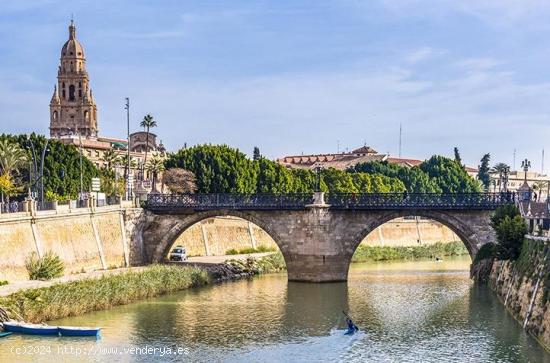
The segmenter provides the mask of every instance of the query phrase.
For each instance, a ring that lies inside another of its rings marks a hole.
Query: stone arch
[[[464,244],[470,256],[473,260],[479,248],[479,243],[477,239],[478,231],[471,224],[461,220],[453,212],[449,212],[436,210],[392,210],[379,213],[379,215],[363,227],[352,239],[352,255],[366,236],[373,232],[376,228],[396,218],[400,218],[408,216],[416,216],[428,218],[438,222],[448,228],[457,235]]]
[[[158,215],[154,218],[170,219],[170,223],[152,223],[158,225],[167,224],[166,227],[159,226],[157,230],[144,240],[144,244],[154,244],[154,248],[148,248],[152,252],[145,256],[148,262],[161,262],[168,253],[174,243],[181,234],[195,224],[207,219],[216,217],[225,216],[237,217],[250,222],[254,224],[266,232],[272,238],[283,254],[286,261],[288,255],[280,243],[280,238],[275,230],[269,224],[252,212],[248,212],[233,210],[216,210],[214,211],[207,211],[195,213],[188,215]]]

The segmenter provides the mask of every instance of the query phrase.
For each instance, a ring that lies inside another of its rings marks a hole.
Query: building
[[[548,189],[550,181],[550,176],[531,171],[510,171],[507,177],[506,190],[513,192],[517,192],[524,184],[526,182],[533,192],[533,196],[534,198],[536,193],[536,199],[541,201],[546,199],[548,195]],[[499,172],[490,172],[491,181],[490,190],[497,192],[504,190],[504,183]]]
[[[295,156],[287,156],[277,159],[277,162],[287,167],[292,168],[313,169],[319,166],[323,168],[333,168],[343,170],[361,163],[377,161],[386,161],[390,163],[410,168],[421,164],[423,160],[407,158],[394,157],[387,154],[380,153],[366,145],[350,152],[330,154],[299,155]],[[466,167],[464,168],[470,176],[477,177],[477,168]]]
[[[104,137],[99,135],[97,106],[93,97],[89,76],[86,67],[86,59],[84,49],[76,36],[76,27],[72,19],[69,28],[69,38],[62,47],[59,67],[57,74],[57,81],[50,104],[50,137],[69,145],[73,145],[80,149],[84,155],[98,167],[105,166],[104,154],[111,149],[121,156],[127,155],[128,141],[124,139],[109,137]],[[146,132],[139,131],[130,135],[130,156],[136,164],[131,174],[140,177],[136,179],[146,179],[146,173],[143,173],[146,149],[149,158],[155,155],[165,156],[165,149],[162,143],[157,144],[157,136],[151,132],[147,138]],[[123,175],[125,166],[121,164],[116,171],[118,175]],[[144,186],[142,182],[139,186],[142,190]]]

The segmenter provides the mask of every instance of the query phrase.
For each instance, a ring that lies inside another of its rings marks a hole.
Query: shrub
[[[513,218],[521,215],[518,208],[514,205],[505,205],[497,208],[494,213],[491,217],[491,226],[496,230],[502,221],[507,216],[511,218]]]
[[[227,250],[225,254],[228,255],[235,255],[239,254],[239,251],[235,249],[231,249]]]
[[[474,263],[485,259],[492,259],[495,257],[496,253],[496,245],[493,243],[487,243],[480,248],[475,257],[474,262]]]
[[[38,257],[38,255],[34,252],[29,255],[24,263],[29,274],[29,278],[32,280],[50,280],[50,279],[62,276],[64,271],[64,266],[61,260],[58,255],[51,251],[49,251],[42,257]]]
[[[527,227],[522,217],[518,215],[512,218],[510,216],[506,215],[495,228],[497,236],[498,244],[496,248],[496,256],[500,259],[507,259],[516,260],[520,254],[524,237],[527,231]]]
[[[10,283],[6,280],[0,280],[0,286],[8,285]]]

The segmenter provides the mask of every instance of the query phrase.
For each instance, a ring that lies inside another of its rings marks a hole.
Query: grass
[[[206,284],[210,281],[208,273],[204,270],[188,267],[164,265],[153,265],[142,270],[110,275],[95,279],[85,279],[77,281],[55,284],[49,287],[25,290],[0,298],[0,305],[13,317],[27,321],[36,322],[70,316],[77,316],[88,312],[107,309],[119,305],[172,292]]]
[[[277,251],[276,247],[271,247],[263,245],[261,245],[256,248],[248,247],[250,248],[238,249],[230,249],[225,252],[226,255],[248,254],[256,253],[273,252]]]
[[[58,255],[51,251],[48,251],[44,256],[40,257],[34,251],[26,258],[25,263],[26,268],[29,274],[29,278],[32,280],[49,280],[58,277],[63,276],[64,268],[63,262],[61,260]]]
[[[352,262],[383,261],[392,260],[430,258],[446,256],[456,256],[469,254],[461,240],[456,242],[444,243],[439,242],[431,245],[423,245],[408,247],[371,246],[365,245],[360,245],[357,249],[352,258]]]
[[[534,281],[538,280],[538,275],[535,275],[537,268],[540,264],[543,264],[543,270],[547,272],[542,276],[542,287],[543,291],[542,300],[543,305],[547,303],[550,298],[550,271],[550,246],[542,242],[528,239],[525,239],[522,244],[521,252],[517,260],[513,261],[513,266],[521,275]]]
[[[263,274],[279,272],[286,270],[286,265],[282,253],[278,252],[270,255],[258,258],[249,257],[245,260],[229,260],[227,263],[235,267],[242,272],[256,274]]]

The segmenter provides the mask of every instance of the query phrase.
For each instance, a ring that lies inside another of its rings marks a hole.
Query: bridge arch
[[[458,236],[467,249],[470,256],[473,260],[483,242],[480,243],[477,226],[468,223],[469,219],[463,219],[456,215],[456,212],[451,212],[436,210],[392,210],[381,212],[374,218],[370,220],[351,238],[353,251],[352,255],[364,239],[377,228],[392,220],[409,216],[423,217],[440,223],[448,228]]]
[[[162,262],[164,258],[169,252],[171,248],[181,234],[196,224],[208,219],[218,217],[235,217],[250,222],[260,228],[270,236],[282,253],[286,261],[287,256],[286,252],[279,242],[280,239],[276,230],[273,229],[270,224],[265,221],[260,217],[249,212],[234,210],[213,210],[199,212],[187,215],[176,215],[164,216],[164,219],[168,218],[172,220],[168,228],[163,228],[162,236],[155,232],[155,241],[148,237],[144,241],[145,246],[150,245],[154,248],[149,248],[150,252],[145,255],[146,262]],[[156,228],[159,226],[153,226]]]

